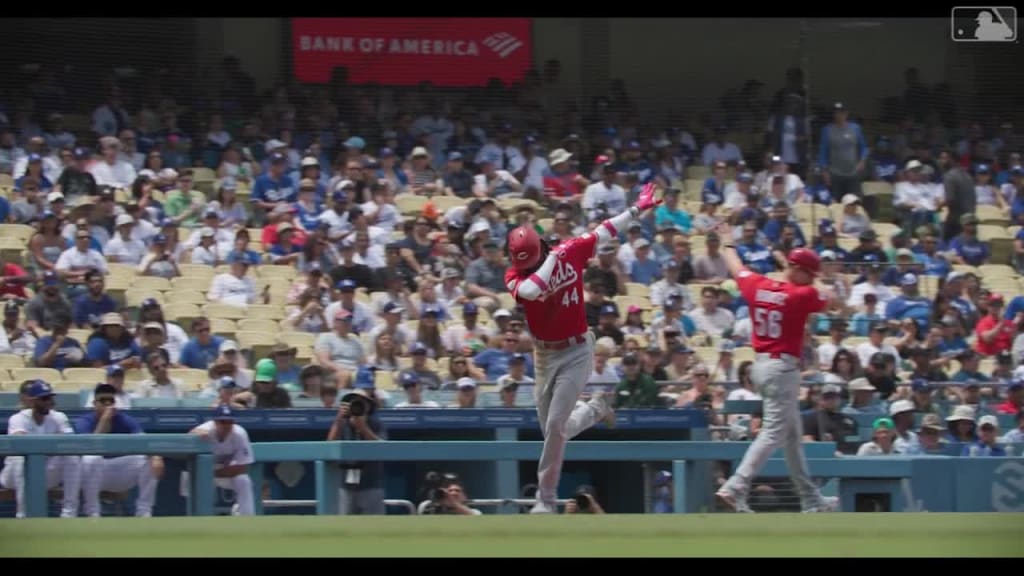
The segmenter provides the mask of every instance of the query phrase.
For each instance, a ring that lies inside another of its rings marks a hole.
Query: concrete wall
[[[563,79],[568,85],[581,87],[581,101],[590,101],[585,87],[599,90],[605,78],[623,78],[631,94],[645,108],[705,109],[716,105],[721,94],[751,78],[765,82],[765,94],[770,94],[782,85],[786,68],[800,64],[802,51],[806,51],[812,94],[826,100],[841,99],[858,109],[875,110],[877,97],[901,94],[905,67],[918,66],[926,83],[947,79],[960,91],[970,87],[970,65],[955,57],[949,35],[948,19],[875,19],[873,25],[856,25],[843,20],[810,19],[808,34],[801,48],[799,20],[791,19],[769,19],[645,18],[611,19],[599,26],[579,18],[537,18],[534,23],[534,55],[539,69],[549,57],[562,61]],[[246,70],[254,76],[261,89],[269,86],[288,69],[282,18],[227,18],[218,25],[199,27],[209,46],[240,57]]]

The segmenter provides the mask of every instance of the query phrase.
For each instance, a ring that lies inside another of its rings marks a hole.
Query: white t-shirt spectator
[[[412,404],[406,400],[398,403],[393,407],[397,409],[420,408],[441,408],[440,404],[432,400],[423,400],[418,404]]]
[[[697,330],[716,337],[720,337],[724,331],[731,327],[735,321],[733,313],[726,309],[722,308],[716,308],[713,313],[709,313],[702,307],[698,307],[693,310],[686,313],[694,322]]]
[[[885,304],[894,297],[892,290],[887,286],[881,283],[874,285],[867,282],[861,282],[852,287],[850,296],[847,300],[847,305],[852,308],[860,309],[864,304],[864,295],[873,293],[877,295],[879,309],[884,310]]]
[[[100,270],[105,275],[108,270],[106,259],[97,250],[89,249],[85,252],[79,251],[77,247],[73,247],[61,253],[55,265],[56,270],[64,272],[68,271],[94,269]]]
[[[105,254],[109,257],[117,257],[118,263],[126,263],[136,265],[141,262],[147,251],[145,244],[139,240],[132,239],[125,242],[119,234],[108,242],[105,248]]]
[[[207,297],[212,301],[238,306],[244,306],[255,302],[256,292],[255,280],[248,276],[239,278],[229,273],[223,273],[214,277]]]
[[[109,186],[117,188],[129,188],[136,178],[137,174],[132,164],[122,160],[116,160],[112,166],[103,159],[94,163],[89,169],[95,180],[98,186]]]
[[[34,418],[32,409],[24,409],[11,415],[8,421],[8,435],[19,434],[37,435],[50,434],[74,434],[73,429],[68,418],[63,412],[52,410],[44,417],[42,423],[37,424]]]
[[[199,246],[193,249],[191,260],[193,264],[201,264],[211,266],[217,266],[218,260],[218,250],[216,244],[207,247]]]
[[[169,383],[164,385],[158,384],[154,379],[150,378],[139,383],[134,394],[136,398],[159,398],[180,399],[184,397],[184,388],[181,379],[170,378]]]
[[[606,206],[606,211],[609,216],[618,214],[626,210],[626,195],[624,189],[619,185],[614,183],[609,187],[602,181],[588,185],[585,190],[582,202],[582,207],[586,213],[589,219],[594,220],[596,212],[597,206],[603,202]]]
[[[544,187],[543,180],[544,173],[549,169],[549,165],[546,159],[540,156],[535,156],[528,161],[525,178],[523,184],[525,188],[534,188],[539,191],[543,191]],[[522,169],[521,162],[514,160],[510,162],[513,173],[517,172]]]
[[[359,205],[363,212],[368,217],[377,213],[376,226],[390,233],[402,222],[402,218],[396,206],[392,204],[379,205],[376,201],[369,201]]]
[[[355,370],[365,355],[359,337],[349,333],[344,339],[334,332],[320,334],[316,340],[315,351],[318,353],[327,351],[330,361],[348,370]]]
[[[594,368],[587,382],[589,384],[610,384],[615,385],[619,383],[621,379],[619,375],[611,365],[606,364],[603,372],[598,372],[596,366]]]
[[[891,355],[898,364],[900,356],[896,348],[889,344],[884,343],[880,348],[875,346],[869,341],[860,343],[856,348],[856,352],[858,356],[861,366],[865,367],[869,365],[871,356],[879,352],[885,353]]]
[[[821,366],[830,369],[835,356],[839,350],[847,349],[844,345],[837,346],[830,342],[818,345],[817,352],[820,367]]]
[[[352,332],[361,333],[371,330],[376,323],[378,319],[372,309],[367,305],[361,302],[355,301],[352,313]],[[342,303],[338,300],[328,305],[324,310],[324,317],[330,326],[338,312],[342,309]]]

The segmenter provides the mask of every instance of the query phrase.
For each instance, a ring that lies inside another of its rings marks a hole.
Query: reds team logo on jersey
[[[559,257],[549,283],[549,289],[545,296],[556,294],[559,290],[575,283],[579,277],[578,273],[571,263],[565,260],[565,251],[558,253]]]

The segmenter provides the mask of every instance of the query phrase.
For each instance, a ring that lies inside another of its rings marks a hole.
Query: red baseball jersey
[[[552,250],[558,259],[548,282],[548,287],[537,300],[520,299],[515,293],[516,300],[523,305],[528,327],[535,338],[548,341],[558,341],[583,334],[589,329],[586,320],[583,286],[583,276],[588,260],[594,257],[598,237],[591,232],[561,244]],[[526,280],[530,275],[511,268],[506,272],[505,285],[514,280],[518,283]]]
[[[752,323],[752,346],[757,353],[784,353],[800,358],[802,350],[807,316],[825,309],[828,299],[812,285],[803,286],[771,279],[745,269],[737,275],[736,279],[744,300],[749,304]]]

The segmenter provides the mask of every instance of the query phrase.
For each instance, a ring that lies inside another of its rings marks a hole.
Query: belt
[[[537,347],[547,350],[561,350],[577,344],[583,344],[586,340],[585,335],[580,335],[576,336],[573,336],[567,339],[555,341],[535,340]]]
[[[799,359],[792,355],[785,353],[772,352],[768,353],[755,353],[755,359],[759,360],[776,359],[792,363],[798,363]]]

